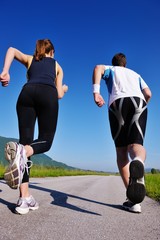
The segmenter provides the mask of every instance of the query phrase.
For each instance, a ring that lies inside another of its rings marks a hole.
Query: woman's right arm
[[[24,65],[28,68],[29,66],[30,61],[31,57],[30,55],[27,55],[23,53],[17,49],[12,47],[10,47],[7,51],[4,62],[3,70],[1,74],[0,75],[0,80],[2,84],[2,86],[8,86],[9,81],[10,79],[9,70],[12,63],[14,59],[15,59]]]
[[[58,93],[58,97],[59,99],[63,98],[64,94],[68,91],[68,86],[64,84],[63,86],[63,71],[60,65],[56,62],[56,78],[55,83]]]

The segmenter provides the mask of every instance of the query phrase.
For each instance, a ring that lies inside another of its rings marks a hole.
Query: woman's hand
[[[68,86],[64,84],[62,87],[65,94],[68,90]]]
[[[10,80],[10,76],[8,72],[2,72],[0,75],[0,80],[2,84],[3,88],[4,87],[8,86]]]

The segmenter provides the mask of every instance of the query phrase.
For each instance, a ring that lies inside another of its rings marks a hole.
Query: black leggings
[[[57,89],[48,85],[40,84],[26,84],[23,88],[18,98],[17,103],[17,111],[19,131],[19,142],[24,145],[29,145],[33,148],[34,154],[44,153],[50,149],[55,135],[58,117],[58,100]],[[34,132],[36,120],[38,124],[38,139],[34,140]],[[22,182],[29,182],[29,176],[25,173]]]

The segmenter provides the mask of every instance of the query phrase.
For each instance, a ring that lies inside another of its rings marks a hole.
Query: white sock
[[[137,157],[134,158],[133,161],[136,160],[138,160],[143,163],[144,166],[144,163],[141,158],[137,156]]]

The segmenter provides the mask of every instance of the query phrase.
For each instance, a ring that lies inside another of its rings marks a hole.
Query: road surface
[[[123,210],[121,205],[125,200],[125,190],[121,178],[118,176],[74,176],[72,177],[40,178],[31,178],[30,183],[30,189],[32,194],[40,204],[40,208],[35,211],[31,211],[25,215],[19,215],[14,213],[14,209],[18,196],[18,190],[13,190],[8,187],[3,180],[0,180],[0,239],[5,240],[90,240],[160,240],[160,204],[150,198],[146,197],[142,204],[142,213],[138,214],[133,213]]]

